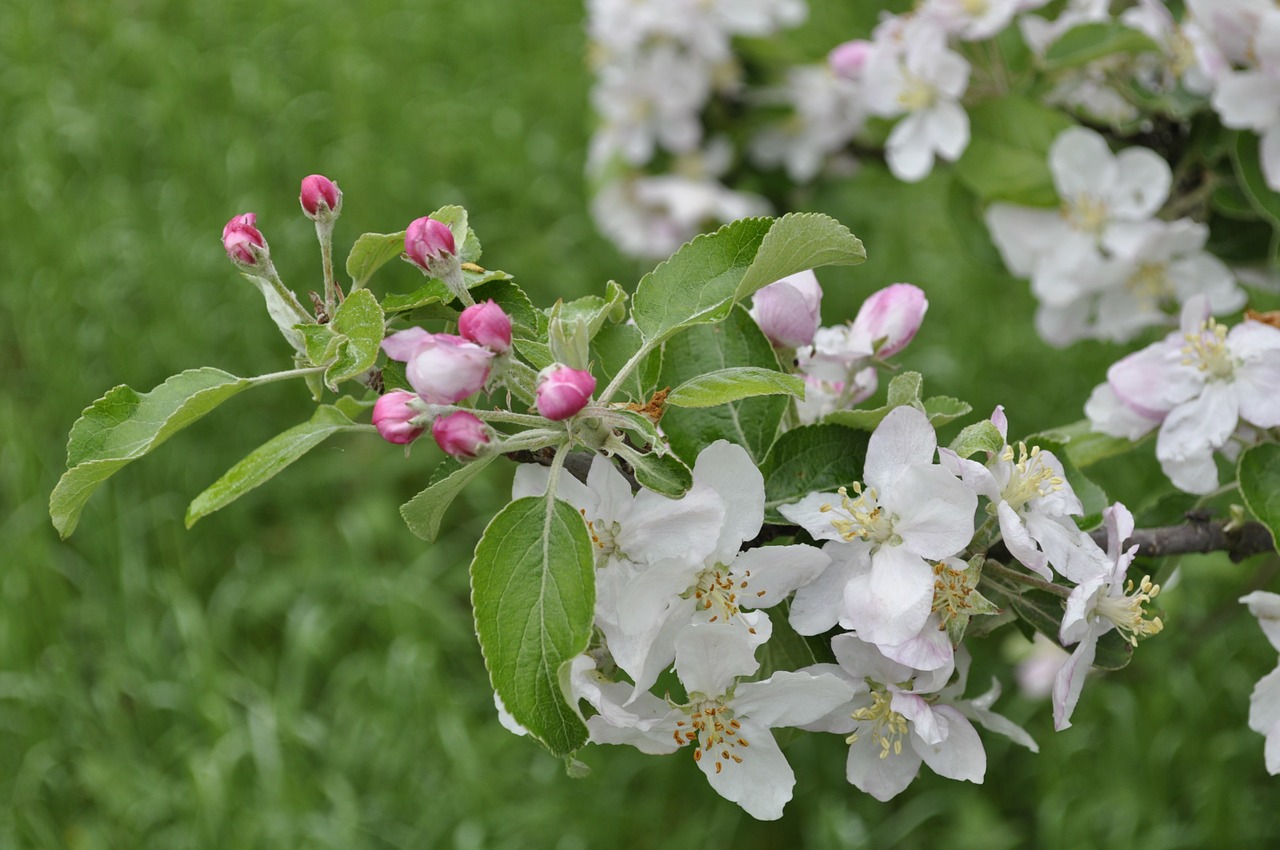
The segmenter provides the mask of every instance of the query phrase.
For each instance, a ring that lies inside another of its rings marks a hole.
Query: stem
[[[277,294],[298,316],[303,324],[311,324],[315,322],[315,318],[306,310],[293,292],[283,282],[273,263],[267,262],[264,270],[267,274],[264,279],[270,284]]]
[[[334,276],[332,257],[332,244],[333,222],[332,218],[316,218],[315,225],[317,237],[321,248],[324,283],[324,301],[326,314],[332,318],[336,307],[337,295],[337,288]]]
[[[1009,568],[995,561],[987,560],[982,569],[984,576],[988,573],[995,577],[1027,586],[1050,593],[1064,599],[1068,598],[1071,593],[1070,589]]]
[[[661,344],[661,339],[654,339],[644,342],[635,354],[622,366],[609,384],[597,399],[601,405],[607,404],[623,383],[638,366],[641,361],[653,351],[656,346]]]
[[[559,475],[564,465],[565,458],[572,445],[570,442],[565,442],[559,445],[550,466],[547,493],[554,498],[557,492]]]
[[[543,417],[526,414],[521,414],[503,410],[495,410],[473,409],[442,405],[436,407],[445,413],[449,413],[461,410],[465,410],[485,421],[500,422],[537,428],[545,430],[549,421]],[[564,433],[562,430],[557,433]]]
[[[265,374],[247,379],[252,385],[256,386],[264,384],[324,372],[327,366],[314,366]]]

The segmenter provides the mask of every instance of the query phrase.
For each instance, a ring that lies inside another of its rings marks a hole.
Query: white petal
[[[992,205],[986,212],[985,218],[992,240],[1000,252],[1005,264],[1012,273],[1021,277],[1030,277],[1038,261],[1059,243],[1063,234],[1070,228],[1058,212],[1036,208],[997,203]]]
[[[742,632],[732,626],[714,624],[691,626],[681,632],[675,641],[676,668],[680,679],[690,694],[697,693],[713,698],[723,695],[737,677],[751,675],[760,667],[754,656],[755,647],[749,643]]]
[[[797,589],[791,604],[789,622],[800,635],[818,635],[834,627],[842,616],[845,589],[856,576],[866,576],[871,566],[869,545],[861,541],[846,543],[831,541],[822,548],[831,558],[831,564],[809,583]]]
[[[1052,572],[1047,568],[1048,557],[1039,549],[1021,518],[1007,502],[1000,501],[997,508],[1000,530],[1006,547],[1015,558],[1030,570],[1046,580],[1052,580]]]
[[[920,736],[912,735],[911,745],[929,767],[940,776],[961,781],[969,781],[981,784],[985,776],[986,755],[980,738],[970,722],[952,706],[943,704],[935,707],[933,712],[946,718],[948,725],[948,733],[946,739],[935,744],[928,744]]]
[[[764,727],[798,726],[814,722],[854,697],[855,691],[852,685],[840,677],[831,674],[813,675],[807,672],[790,672],[782,671],[761,682],[747,683],[738,686],[732,705],[735,715],[748,718]]]
[[[801,500],[793,504],[779,506],[778,510],[787,519],[805,529],[814,539],[838,541],[842,538],[831,523],[831,514],[822,510],[824,506],[840,506],[842,497],[837,493],[825,493],[815,492],[807,495]]]
[[[932,462],[936,448],[936,434],[924,413],[908,406],[902,406],[891,410],[870,437],[864,471],[864,483],[879,490],[882,498],[906,468],[916,464],[928,464]]]
[[[1090,636],[1080,642],[1072,654],[1059,670],[1054,681],[1052,698],[1055,730],[1061,731],[1071,726],[1070,718],[1078,701],[1087,675],[1096,652],[1096,637]]]
[[[1239,599],[1240,602],[1247,605],[1251,614],[1257,618],[1261,627],[1273,647],[1280,651],[1280,594],[1263,591],[1255,591]]]
[[[705,751],[697,762],[713,788],[723,797],[740,805],[748,814],[759,820],[776,820],[782,816],[785,804],[791,799],[795,776],[769,730],[746,719],[741,722],[738,738],[745,738],[750,746],[730,746],[726,749],[713,748]],[[729,752],[731,757],[724,757],[723,752]]]
[[[903,547],[885,546],[872,556],[872,569],[865,578],[854,579],[846,589],[844,601],[849,623],[864,639],[877,644],[901,644],[917,635],[929,616],[933,598],[934,574],[929,564]]]
[[[931,671],[949,668],[954,664],[954,651],[946,631],[936,615],[931,615],[917,635],[902,644],[894,645],[881,645],[880,649],[886,657],[919,671]]]
[[[832,652],[841,668],[855,681],[867,679],[882,684],[897,683],[907,681],[912,677],[913,671],[907,666],[886,658],[877,646],[853,634],[843,633],[832,638],[831,644]]]
[[[1257,682],[1251,694],[1248,722],[1250,729],[1265,735],[1280,726],[1280,667],[1278,667]]]
[[[692,562],[701,562],[713,554],[718,537],[725,525],[726,507],[720,496],[712,488],[695,486],[679,499],[672,499],[644,488],[638,493],[627,511],[618,517],[620,529],[615,540],[618,550],[637,563],[652,563],[663,559],[676,558]]]
[[[851,784],[881,802],[886,802],[906,789],[919,772],[922,757],[911,747],[906,745],[898,755],[891,752],[884,758],[880,758],[882,751],[880,745],[870,734],[870,727],[864,725],[862,732],[851,745],[846,765],[846,777]]]
[[[928,744],[935,744],[946,739],[949,731],[949,720],[944,716],[935,715],[934,710],[926,700],[913,693],[895,691],[892,696],[891,709],[905,718],[910,722],[913,736]]]
[[[1149,218],[1157,211],[1167,198],[1172,181],[1171,169],[1168,163],[1162,156],[1145,147],[1131,147],[1120,152],[1116,158],[1118,177],[1109,194],[1110,210],[1116,217],[1134,220]]]
[[[1102,136],[1095,132],[1082,127],[1072,127],[1060,133],[1050,147],[1049,164],[1059,195],[1066,200],[1084,194],[1097,198],[1104,198],[1118,176],[1114,157]]]
[[[903,545],[924,558],[940,559],[952,556],[969,544],[974,532],[974,517],[977,507],[977,496],[971,489],[940,466],[917,464],[903,471],[891,493],[883,494],[882,505],[896,517],[892,530],[903,539]]]
[[[719,535],[715,551],[724,556],[723,561],[739,549],[742,542],[752,539],[758,534],[763,523],[764,501],[764,483],[762,475],[746,451],[741,446],[721,440],[711,444],[700,452],[693,469],[693,481],[712,487],[723,501],[725,508],[724,524]]]
[[[752,609],[772,607],[798,588],[812,581],[830,565],[832,559],[821,550],[812,546],[796,544],[795,545],[758,547],[739,554],[732,564],[732,574],[737,581],[746,584],[740,595],[740,604]]]

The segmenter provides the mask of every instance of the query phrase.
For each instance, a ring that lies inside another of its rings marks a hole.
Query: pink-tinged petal
[[[815,722],[855,696],[855,688],[842,678],[831,674],[816,675],[802,671],[790,672],[782,671],[761,682],[745,683],[737,687],[732,705],[736,716],[748,718],[765,727],[794,727]]]
[[[412,358],[424,341],[430,340],[433,335],[421,327],[413,327],[390,335],[384,338],[381,344],[382,349],[390,359],[402,362],[407,362]]]
[[[1261,628],[1273,647],[1280,651],[1280,594],[1263,591],[1255,591],[1239,599],[1240,602],[1248,606],[1250,612],[1258,621]]]
[[[1052,581],[1052,574],[1048,567],[1048,557],[1039,548],[1024,524],[1022,519],[1007,502],[1000,501],[997,508],[1000,530],[1006,547],[1015,558],[1030,570],[1048,581]]]
[[[1096,653],[1096,639],[1092,637],[1081,642],[1072,654],[1059,670],[1054,682],[1052,698],[1055,730],[1061,731],[1071,727],[1070,718],[1077,704],[1087,675]]]
[[[934,575],[931,567],[925,560],[901,547],[884,546],[872,556],[872,568],[865,581],[855,579],[846,589],[844,603],[851,624],[865,640],[878,644],[901,644],[918,634],[930,614],[933,596]]]
[[[796,592],[790,607],[789,622],[800,635],[818,635],[834,627],[842,616],[845,587],[859,575],[865,576],[870,570],[870,545],[860,541],[849,543],[831,541],[821,550],[831,558],[831,564],[809,583],[800,587]]]
[[[998,405],[994,410],[990,418],[990,420],[997,429],[1002,439],[1007,442],[1007,432],[1008,426],[1007,417],[1004,410],[1003,405]]]
[[[1087,401],[1084,409],[1094,431],[1134,441],[1140,439],[1158,426],[1159,419],[1142,415],[1121,401],[1108,382],[1096,386]]]
[[[711,487],[721,498],[725,507],[725,518],[714,551],[727,560],[740,549],[742,542],[753,539],[762,528],[765,496],[763,476],[746,451],[738,445],[720,439],[700,451],[692,471],[694,483]]]
[[[926,743],[933,744],[945,739],[948,732],[948,718],[934,715],[934,710],[926,700],[913,693],[894,690],[892,695],[891,709],[908,720],[911,725],[912,733]]]
[[[1151,217],[1167,199],[1172,182],[1172,174],[1169,164],[1162,156],[1145,147],[1131,147],[1120,152],[1116,157],[1118,178],[1109,193],[1109,209],[1116,218],[1139,220]]]
[[[919,737],[912,735],[911,746],[935,773],[946,778],[961,781],[969,781],[980,784],[984,781],[986,766],[986,755],[980,738],[971,723],[953,706],[942,704],[932,710],[947,722],[948,732],[945,740],[931,744]]]
[[[1163,419],[1173,408],[1198,395],[1204,384],[1204,374],[1192,366],[1183,363],[1186,356],[1182,351],[1183,337],[1178,334],[1126,357],[1111,366],[1107,373],[1107,379],[1116,397],[1139,415],[1152,419]]]
[[[894,533],[900,536],[905,547],[925,558],[940,559],[952,556],[969,544],[974,532],[974,517],[977,507],[977,496],[971,489],[940,466],[918,465],[907,468],[900,476],[891,494],[885,495],[881,505],[895,517],[893,525]]]
[[[887,658],[919,671],[949,670],[954,664],[954,650],[948,636],[937,615],[931,615],[917,635],[904,643],[896,645],[883,645],[879,648]]]
[[[881,802],[886,802],[906,789],[919,772],[921,757],[912,747],[904,747],[901,753],[891,753],[881,759],[882,747],[869,733],[869,729],[860,734],[851,745],[846,765],[846,777],[853,786]]]
[[[816,540],[842,541],[841,536],[831,523],[832,514],[823,510],[824,506],[840,506],[842,497],[837,493],[823,493],[815,492],[807,495],[798,502],[788,505],[779,505],[778,510],[788,520],[803,528]]]
[[[1069,227],[1059,212],[1036,208],[997,203],[988,208],[985,218],[992,240],[998,249],[1005,264],[1012,273],[1020,277],[1030,277],[1040,259],[1052,250]]]
[[[685,629],[675,639],[676,667],[680,680],[690,694],[699,693],[713,698],[724,694],[737,677],[753,675],[760,666],[753,656],[755,648],[741,631],[729,625],[712,624],[691,626]]]
[[[881,684],[897,683],[906,681],[912,678],[914,671],[909,667],[887,658],[876,645],[853,634],[843,633],[831,638],[831,651],[842,670],[855,681],[869,680]]]
[[[735,582],[744,585],[739,594],[739,604],[752,609],[768,608],[777,604],[798,588],[812,581],[831,564],[831,558],[822,549],[802,544],[760,547],[740,553],[731,565]]]
[[[867,347],[876,346],[874,353],[881,358],[891,357],[911,342],[921,325],[928,306],[927,298],[919,287],[905,283],[895,283],[872,294],[862,304],[852,326],[851,339],[865,340]]]
[[[885,493],[892,489],[899,476],[911,465],[931,463],[937,446],[936,434],[926,415],[922,412],[906,405],[891,410],[870,437],[864,470],[865,484],[878,490],[883,498]]]
[[[809,270],[782,279],[760,289],[753,295],[752,317],[775,347],[794,348],[811,344],[820,322],[820,308],[822,291],[815,274]]]
[[[738,737],[749,742],[750,746],[737,746],[728,751],[740,759],[724,758],[718,748],[704,751],[698,763],[713,789],[726,799],[738,804],[750,815],[759,820],[776,820],[782,816],[785,804],[790,800],[795,782],[794,774],[770,732],[764,727],[743,719]]]

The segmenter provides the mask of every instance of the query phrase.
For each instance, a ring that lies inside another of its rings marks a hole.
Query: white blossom
[[[1265,763],[1267,771],[1272,775],[1280,775],[1280,665],[1256,684],[1251,696],[1248,722],[1250,729],[1265,736]],[[1255,591],[1239,599],[1256,618],[1271,644],[1280,652],[1280,595],[1263,591]]]

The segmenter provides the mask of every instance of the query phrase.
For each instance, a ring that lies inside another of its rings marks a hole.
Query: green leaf
[[[313,324],[296,324],[295,329],[301,336],[304,342],[305,354],[310,364],[318,366],[325,366],[331,363],[337,358],[340,345],[344,342],[346,338],[337,333],[327,324]]]
[[[755,218],[738,220],[711,234],[698,236],[640,280],[633,301],[632,316],[647,341],[663,341],[679,330],[697,324],[718,322],[728,314],[734,303],[764,286],[796,272],[831,264],[853,265],[866,260],[862,243],[835,220],[817,213],[788,214],[778,219]]]
[[[1011,608],[1021,618],[1035,629],[1056,643],[1059,643],[1059,632],[1064,611],[1062,600],[1048,593],[1036,590],[1029,590],[1009,598]],[[1097,644],[1093,667],[1104,670],[1119,670],[1127,666],[1132,658],[1133,647],[1121,637],[1119,632],[1114,630],[1101,637]]]
[[[547,497],[528,497],[511,502],[490,522],[476,548],[470,571],[476,629],[493,687],[512,716],[558,757],[579,749],[587,741],[587,730],[575,706],[568,704],[561,682],[562,668],[588,647],[592,632],[595,593],[593,549],[584,522],[578,511],[565,501]]]
[[[198,420],[226,400],[252,385],[252,381],[212,368],[201,368],[175,375],[148,393],[140,394],[127,386],[117,386],[84,411],[71,430],[67,450],[68,471],[62,475],[50,497],[50,514],[55,527],[64,539],[74,531],[84,506],[98,486],[122,467],[151,451],[177,432]]]
[[[411,532],[426,541],[434,542],[438,535],[441,522],[445,512],[455,498],[497,455],[483,455],[463,465],[451,460],[443,462],[427,488],[401,506],[400,512]]]
[[[601,387],[608,386],[618,372],[641,347],[643,339],[639,329],[632,325],[624,324],[603,326],[592,340],[590,348],[595,372]],[[658,386],[662,361],[661,349],[655,349],[643,359],[618,388],[624,397],[641,404],[647,402]]]
[[[357,239],[348,256],[346,263],[346,270],[353,282],[353,288],[363,288],[379,268],[398,256],[404,251],[405,230],[390,234],[368,233],[363,234]]]
[[[544,369],[553,364],[555,361],[550,348],[545,344],[531,340],[517,338],[513,338],[513,345],[516,351],[529,362],[532,367],[539,370]]]
[[[645,453],[628,451],[623,454],[633,470],[637,481],[646,488],[673,498],[681,497],[693,484],[691,470],[673,453],[668,452],[660,457],[653,452]]]
[[[1233,154],[1233,161],[1236,174],[1248,200],[1255,210],[1271,224],[1273,228],[1280,227],[1280,194],[1272,190],[1267,184],[1259,156],[1259,139],[1253,132],[1239,132],[1237,136]]]
[[[947,424],[968,414],[972,411],[972,406],[961,400],[946,396],[936,396],[925,400],[923,404],[924,410],[930,422],[935,428]]]
[[[777,613],[770,617],[772,632],[770,638],[761,649],[761,664],[758,674],[761,678],[767,678],[780,671],[795,671],[818,662],[814,652],[808,640],[796,632],[789,622],[789,606],[780,606],[772,610]]]
[[[428,278],[422,286],[410,293],[406,294],[390,293],[383,298],[382,307],[387,314],[401,313],[420,308],[431,304],[442,303],[447,304],[455,297],[444,282],[434,278]]]
[[[304,342],[295,325],[308,321],[312,318],[298,302],[295,296],[276,281],[247,272],[242,272],[242,276],[255,285],[263,295],[268,313],[288,343],[299,353],[304,353]]]
[[[614,280],[607,283],[605,297],[590,295],[559,304],[557,314],[562,321],[570,323],[580,320],[586,325],[589,339],[594,337],[608,322],[615,324],[626,318],[625,305],[627,294]],[[557,310],[557,306],[548,310],[548,315]]]
[[[666,445],[664,438],[652,420],[647,416],[636,411],[624,409],[610,410],[610,417],[622,420],[626,424],[614,424],[615,429],[619,428],[631,435],[634,444],[640,448],[655,447],[665,453]]]
[[[955,165],[955,172],[959,180],[986,202],[1000,200],[1034,206],[1054,206],[1058,200],[1048,162],[1048,151],[1057,135],[1074,124],[1068,115],[1017,94],[981,102],[970,108],[971,142]]]
[[[671,447],[686,462],[693,463],[701,449],[722,438],[744,447],[757,464],[764,458],[773,442],[789,401],[783,396],[772,395],[747,398],[710,408],[667,408],[661,421]],[[778,371],[778,362],[772,346],[745,309],[738,307],[721,324],[695,326],[667,341],[664,350],[659,387],[679,386],[711,370],[739,367],[755,367]]]
[[[796,502],[811,492],[833,491],[842,486],[847,486],[861,479],[869,437],[866,433],[835,425],[818,424],[798,427],[783,434],[774,445],[760,468],[764,477],[766,498],[765,522],[785,525],[789,522],[777,512],[777,506]]]
[[[1062,444],[1067,458],[1079,468],[1084,468],[1115,456],[1129,452],[1150,438],[1145,436],[1137,442],[1092,431],[1092,425],[1087,418],[1048,432],[1042,432],[1027,438],[1027,442],[1031,443],[1041,439]]]
[[[1001,452],[1006,442],[993,422],[989,420],[982,421],[966,426],[952,442],[949,448],[962,458],[968,458],[980,451],[993,454]]]
[[[712,407],[749,397],[780,394],[803,398],[805,386],[802,378],[770,369],[746,366],[725,368],[704,373],[687,381],[668,394],[665,404],[676,407],[695,408]]]
[[[1248,509],[1271,533],[1274,541],[1280,538],[1280,444],[1263,444],[1249,449],[1242,454],[1238,462],[1238,477],[1241,494]]]
[[[1045,70],[1053,71],[1082,66],[1101,58],[1118,54],[1131,54],[1153,52],[1160,52],[1160,47],[1147,35],[1117,22],[1097,22],[1078,25],[1068,30],[1050,45],[1041,62]]]
[[[1091,529],[1101,524],[1103,511],[1110,503],[1105,492],[1100,486],[1078,469],[1072,460],[1068,450],[1069,445],[1038,437],[1034,443],[1023,441],[1030,447],[1038,445],[1042,451],[1052,452],[1062,464],[1067,481],[1082,504],[1083,516],[1074,518],[1078,526],[1086,530]]]
[[[269,480],[330,436],[339,432],[363,430],[365,426],[356,424],[337,406],[325,405],[318,408],[310,420],[276,436],[244,458],[191,502],[186,512],[185,523],[189,529],[201,518],[218,510]]]
[[[344,340],[337,346],[337,356],[325,371],[325,382],[330,389],[336,391],[338,384],[361,374],[371,368],[377,359],[384,333],[384,319],[383,312],[375,296],[368,289],[360,289],[352,292],[336,310],[331,326]]]

